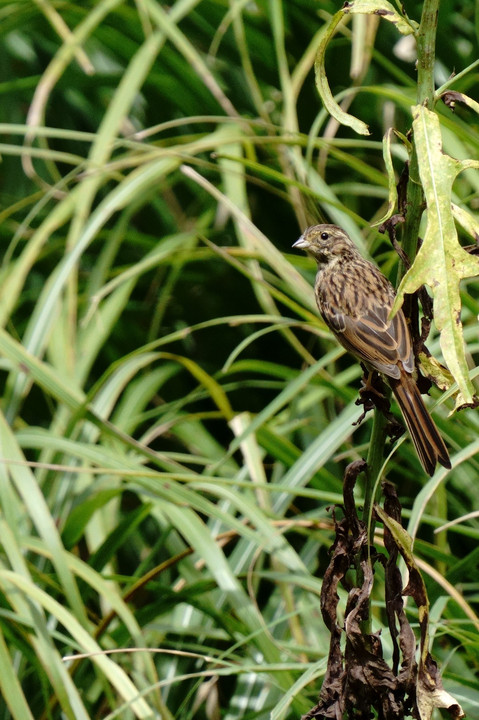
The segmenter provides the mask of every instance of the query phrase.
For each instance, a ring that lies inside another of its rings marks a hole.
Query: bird
[[[416,370],[412,343],[404,313],[400,308],[391,320],[389,316],[397,294],[391,283],[374,264],[362,256],[347,233],[338,226],[331,224],[320,224],[308,227],[294,244],[293,248],[301,249],[317,261],[318,269],[314,287],[316,300],[320,314],[339,342],[371,372],[376,371],[385,377],[398,403],[424,471],[429,475],[434,475],[437,462],[446,468],[452,468],[447,448],[424,402],[415,378]]]

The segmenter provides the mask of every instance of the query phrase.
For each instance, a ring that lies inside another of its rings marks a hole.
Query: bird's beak
[[[291,247],[306,250],[310,247],[310,245],[309,241],[304,238],[303,234]]]

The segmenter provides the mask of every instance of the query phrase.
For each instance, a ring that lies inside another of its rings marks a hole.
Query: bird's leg
[[[354,424],[359,426],[364,419],[368,411],[372,410],[376,407],[384,413],[388,419],[390,415],[389,410],[390,405],[384,391],[384,386],[378,372],[367,370],[363,364],[362,366],[364,373],[361,382],[362,384],[359,393],[360,397],[356,401],[356,405],[363,405],[364,411],[358,420]]]
[[[390,410],[390,403],[387,395],[385,391],[385,387],[380,375],[377,372],[368,370],[362,365],[364,373],[362,380],[362,386],[359,391],[360,396],[356,401],[356,405],[363,405],[364,411],[360,417],[354,424],[359,425],[364,419],[368,411],[377,408],[386,418],[388,423],[386,429],[387,435],[395,441],[404,433],[404,427],[396,419]]]

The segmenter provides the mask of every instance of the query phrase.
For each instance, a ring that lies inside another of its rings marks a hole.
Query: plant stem
[[[434,99],[434,74],[435,48],[438,12],[439,8],[439,0],[425,0],[422,13],[421,20],[416,37],[417,47],[417,69],[418,73],[417,100],[418,104],[426,104],[431,110]]]
[[[417,104],[432,106],[434,99],[434,76],[435,46],[439,0],[425,0],[420,23],[416,36],[417,50],[417,70],[418,74],[417,95]],[[416,254],[419,229],[423,208],[423,195],[419,175],[414,138],[410,162],[407,192],[407,213],[402,235],[403,239],[402,245],[405,252],[412,262]],[[404,268],[400,275],[404,273]]]
[[[383,462],[383,450],[386,437],[386,418],[380,410],[375,408],[370,443],[367,460],[367,467],[364,494],[364,502],[362,518],[367,530],[369,548],[373,543],[374,539],[375,523],[373,516],[373,505],[378,501],[380,489],[379,475]],[[369,611],[366,617],[360,623],[361,630],[365,637],[370,635],[372,631],[372,619],[369,600]],[[356,576],[357,586],[362,587],[364,580],[364,576],[361,565],[361,554],[357,554],[356,563]]]
[[[418,57],[417,68],[418,72],[417,103],[432,106],[434,99],[434,75],[435,45],[439,0],[425,0],[420,23],[416,36]],[[372,516],[373,504],[377,502],[380,491],[379,475],[383,461],[383,450],[386,438],[386,418],[377,408],[374,413],[373,425],[367,462],[368,466],[364,494],[363,521],[366,525],[371,545],[374,535],[374,520]],[[403,249],[412,262],[416,254],[420,223],[424,207],[424,201],[418,166],[416,150],[413,137],[407,192],[407,212],[403,230]],[[371,626],[370,615],[363,624],[363,632],[370,632]],[[400,268],[397,280],[399,282],[406,268]],[[358,580],[360,585],[362,580],[358,564]]]
[[[383,413],[376,408],[374,413],[370,444],[367,460],[368,469],[367,469],[364,495],[363,520],[367,527],[371,538],[374,533],[374,524],[372,520],[372,506],[377,501],[380,487],[379,482],[375,491],[376,484],[383,462],[383,450],[386,438],[386,419]]]

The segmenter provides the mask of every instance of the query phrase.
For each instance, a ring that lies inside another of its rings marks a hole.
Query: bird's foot
[[[392,445],[403,435],[405,431],[405,427],[389,412],[387,417],[388,421],[386,428],[386,434],[390,439]]]
[[[356,401],[356,405],[362,405],[364,410],[362,414],[354,424],[359,426],[371,409],[378,408],[389,420],[392,416],[389,411],[390,406],[389,401],[384,392],[384,385],[378,373],[365,370],[362,380],[362,385],[359,391],[359,397]]]

